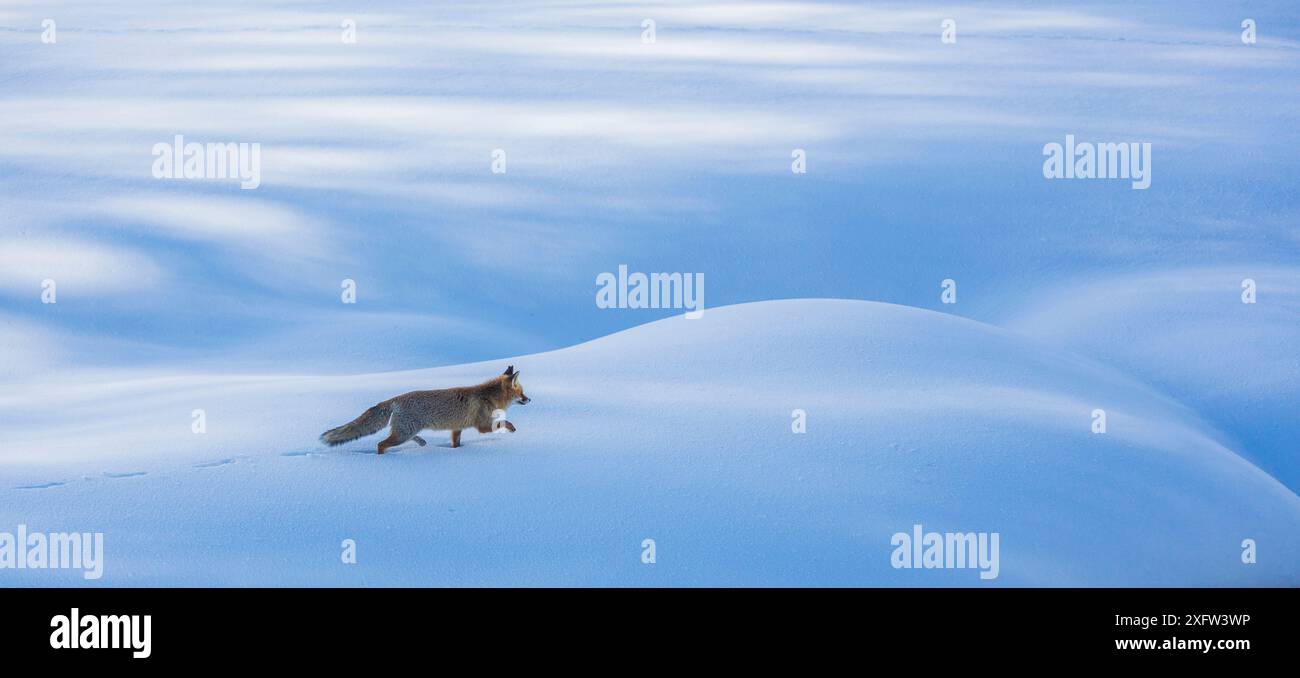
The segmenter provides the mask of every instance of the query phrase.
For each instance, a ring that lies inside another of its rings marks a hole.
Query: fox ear
[[[513,365],[509,366],[508,366],[504,373],[504,375],[509,376],[514,374],[514,370]]]

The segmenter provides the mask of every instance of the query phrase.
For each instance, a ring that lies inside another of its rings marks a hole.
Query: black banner
[[[690,648],[734,652],[741,641],[754,660],[771,652],[859,652],[921,657],[928,664],[1048,655],[1115,663],[1248,663],[1286,659],[1294,654],[1295,611],[1300,599],[1295,589],[1027,589],[1005,590],[951,589],[678,590],[254,589],[5,589],[2,647],[7,660],[36,660],[41,666],[86,665],[236,667],[267,659],[333,667],[371,662],[379,652],[385,662],[429,662],[432,649],[447,659],[468,653],[482,661],[496,662],[560,652],[627,651],[629,666],[645,660],[647,648],[669,653]]]

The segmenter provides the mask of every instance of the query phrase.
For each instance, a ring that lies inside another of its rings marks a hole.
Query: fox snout
[[[526,396],[521,396],[516,402],[521,405],[527,404],[532,400]]]

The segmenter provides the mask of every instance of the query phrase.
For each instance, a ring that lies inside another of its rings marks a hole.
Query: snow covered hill
[[[1179,269],[1111,277],[1070,285],[1056,285],[1051,293],[1015,315],[995,322],[1040,342],[1069,349],[1097,359],[1176,397],[1207,421],[1230,434],[1233,448],[1295,491],[1300,487],[1300,418],[1296,411],[1300,396],[1300,268],[1241,265]],[[1264,295],[1261,303],[1241,303],[1241,281],[1249,275]]]
[[[105,541],[104,585],[1088,585],[1300,585],[1300,498],[1232,449],[1229,439],[1190,409],[1115,370],[988,325],[920,309],[862,301],[789,300],[708,309],[702,319],[669,318],[561,351],[456,367],[341,377],[149,375],[48,379],[0,393],[0,422],[7,438],[0,461],[0,530],[102,531]],[[426,434],[428,448],[409,443],[380,458],[373,453],[379,435],[329,450],[315,441],[321,431],[349,420],[377,401],[408,390],[474,383],[497,374],[514,363],[533,402],[509,411],[518,433],[466,434],[464,448],[450,450],[445,433]],[[985,581],[975,569],[894,569],[891,536],[919,524],[925,531],[1000,534],[999,576]],[[79,571],[0,570],[0,585],[83,585]],[[1258,543],[1258,563],[1242,564],[1244,539]],[[341,562],[341,542],[356,542],[357,564]],[[793,410],[806,412],[807,433],[791,432]],[[193,410],[203,410],[207,432],[192,433]],[[1093,411],[1106,412],[1106,433],[1093,433]],[[655,564],[641,562],[646,539],[655,540]]]

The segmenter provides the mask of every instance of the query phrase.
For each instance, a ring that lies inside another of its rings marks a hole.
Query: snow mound
[[[1180,269],[1112,277],[1053,287],[1050,298],[1037,302],[1002,325],[1045,343],[1093,357],[1176,397],[1230,437],[1232,448],[1294,490],[1300,487],[1300,420],[1295,411],[1300,398],[1300,361],[1295,354],[1300,338],[1300,269],[1243,265],[1214,268]],[[1242,303],[1242,279],[1252,280],[1259,291],[1253,303]]]
[[[336,377],[182,375],[44,385],[0,397],[0,420],[10,437],[1,455],[0,530],[22,523],[30,530],[105,532],[105,585],[804,585],[961,586],[1300,585],[1300,497],[1231,449],[1224,436],[1189,409],[1115,370],[987,325],[930,311],[863,301],[789,300],[708,309],[701,319],[669,318],[556,352],[438,369]],[[519,433],[466,434],[464,449],[447,449],[446,433],[427,434],[428,448],[409,443],[380,458],[373,453],[379,435],[329,450],[314,442],[319,432],[349,420],[380,399],[408,390],[473,383],[499,373],[513,363],[533,403],[509,411]],[[983,580],[975,569],[894,569],[891,536],[920,524],[925,531],[999,533],[998,578]],[[79,573],[6,570],[0,584],[83,584]],[[1242,541],[1258,544],[1258,564],[1242,564]],[[340,562],[341,542],[356,542],[357,564]],[[793,410],[806,412],[806,433],[792,432]],[[203,409],[207,432],[191,432],[194,409]],[[1092,432],[1096,409],[1105,410],[1106,432]],[[642,562],[646,539],[655,540],[655,563]]]

